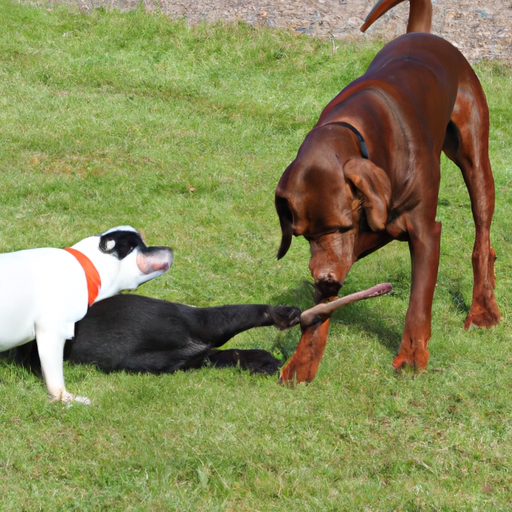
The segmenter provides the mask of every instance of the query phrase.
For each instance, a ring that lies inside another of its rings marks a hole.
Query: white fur
[[[0,254],[0,351],[5,351],[36,339],[44,378],[51,399],[69,403],[74,397],[65,390],[63,371],[63,350],[66,339],[74,337],[74,324],[84,317],[88,308],[88,291],[84,270],[75,257],[62,249],[50,248],[40,248]],[[164,273],[172,265],[172,251],[168,248],[163,248],[147,257],[136,248],[121,261],[115,255],[103,253],[99,249],[100,236],[91,236],[72,246],[87,256],[95,266],[101,278],[101,287],[95,302],[112,296],[126,289],[134,289],[141,284]],[[114,231],[136,231],[128,225],[110,230],[104,234]],[[77,401],[88,403],[88,398],[76,397]]]

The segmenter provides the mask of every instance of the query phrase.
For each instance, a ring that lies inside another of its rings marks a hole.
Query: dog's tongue
[[[319,304],[301,313],[301,324],[302,336],[294,353],[281,370],[279,380],[280,384],[292,384],[303,382],[311,382],[316,374],[325,349],[329,328],[330,317],[337,309],[353,302],[386,294],[392,291],[390,283],[383,283],[368,289],[336,299],[330,302]]]

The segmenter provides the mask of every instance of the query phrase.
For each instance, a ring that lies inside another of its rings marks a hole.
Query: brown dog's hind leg
[[[494,181],[488,154],[489,120],[487,102],[476,76],[470,82],[471,87],[459,91],[456,104],[443,149],[445,153],[461,170],[470,196],[475,228],[475,240],[472,257],[473,273],[474,278],[472,304],[464,325],[467,330],[472,325],[479,327],[490,327],[496,325],[501,317],[494,293],[495,284],[494,263],[496,255],[490,244],[490,228],[494,211],[495,199]]]

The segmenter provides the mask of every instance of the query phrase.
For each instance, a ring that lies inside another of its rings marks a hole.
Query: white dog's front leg
[[[60,401],[64,403],[69,403],[73,400],[88,404],[90,402],[88,398],[82,397],[75,397],[65,389],[63,369],[63,352],[66,339],[59,331],[58,329],[41,326],[36,326],[36,338],[41,367],[43,375],[51,401]]]

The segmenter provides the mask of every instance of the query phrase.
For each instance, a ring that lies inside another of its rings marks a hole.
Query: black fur
[[[218,367],[238,365],[253,372],[274,374],[281,365],[280,361],[264,350],[237,350],[215,351],[238,333],[255,327],[270,326],[286,329],[298,324],[300,320],[300,309],[288,306],[252,305],[230,305],[207,308],[198,308],[136,295],[116,295],[92,305],[86,317],[75,325],[75,338],[66,343],[65,359],[75,363],[93,364],[105,372],[124,370],[131,372],[166,373],[184,369],[197,368],[209,362]],[[34,365],[35,348],[25,345],[17,348],[17,359]]]

